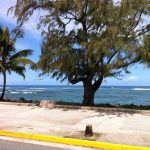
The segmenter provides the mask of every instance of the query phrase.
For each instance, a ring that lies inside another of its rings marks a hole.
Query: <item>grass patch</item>
[[[96,139],[99,139],[102,135],[102,133],[98,133],[94,132],[92,137],[87,137],[84,135],[84,131],[79,131],[72,133],[72,135],[66,136],[64,137],[66,138],[72,138],[85,140],[96,141],[98,140]]]

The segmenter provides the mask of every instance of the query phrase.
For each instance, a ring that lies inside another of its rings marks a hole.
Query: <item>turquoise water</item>
[[[83,87],[81,86],[40,86],[38,85],[34,86],[32,85],[28,86],[18,85],[16,86],[7,86],[6,95],[7,98],[16,99],[20,99],[18,98],[23,97],[28,100],[50,100],[57,101],[74,102],[78,102],[78,103],[82,102],[83,94]],[[121,104],[131,104],[131,103],[139,105],[141,104],[144,105],[150,105],[150,87],[137,87],[131,86],[133,87],[121,86],[108,86],[104,87],[101,87],[97,92],[95,96],[95,103],[102,103]],[[2,88],[0,86],[0,94]]]

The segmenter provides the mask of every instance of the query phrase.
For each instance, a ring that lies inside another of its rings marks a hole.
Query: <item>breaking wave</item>
[[[24,94],[36,94],[36,92],[21,92]]]
[[[131,90],[140,91],[150,91],[150,88],[134,88]]]
[[[35,90],[44,90],[48,88],[30,88],[28,89]]]
[[[20,94],[20,92],[16,92],[12,91],[14,92],[10,92],[10,94]]]
[[[23,92],[43,92],[45,90],[18,90],[16,91]]]

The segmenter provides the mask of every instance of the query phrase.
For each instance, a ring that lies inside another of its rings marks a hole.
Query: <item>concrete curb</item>
[[[106,143],[104,142],[90,141],[77,139],[67,138],[52,136],[38,134],[24,133],[12,131],[2,130],[0,130],[0,136],[4,136],[18,138],[33,140],[43,141],[48,142],[64,144],[72,145],[77,146],[89,147],[101,149],[110,150],[150,150],[150,148],[146,147],[133,146],[117,144]]]

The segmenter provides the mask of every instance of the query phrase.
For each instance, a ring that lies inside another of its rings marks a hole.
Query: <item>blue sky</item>
[[[35,14],[24,26],[25,35],[23,39],[19,39],[16,44],[16,48],[19,50],[28,48],[34,50],[34,54],[30,58],[36,62],[39,58],[40,54],[40,49],[41,39],[40,32],[36,30],[36,26],[38,18],[39,17]],[[136,65],[129,68],[130,72],[132,73],[127,75],[121,80],[110,78],[106,79],[103,83],[103,85],[107,85],[134,86],[134,85],[139,86],[150,86],[150,68],[149,70],[146,66],[139,64]],[[27,68],[26,74],[26,78],[24,81],[22,77],[21,77],[14,73],[13,73],[7,77],[7,84],[10,85],[68,85],[68,82],[66,81],[62,83],[60,83],[60,82],[50,78],[51,77],[46,77],[40,78],[38,77],[38,73],[31,70]],[[10,28],[10,29],[14,28],[16,24],[16,20],[13,18],[11,14],[7,17],[7,10],[10,6],[14,5],[16,0],[1,0],[0,3],[1,8],[0,11],[0,24],[1,24]],[[0,86],[2,83],[2,77],[0,74]]]

